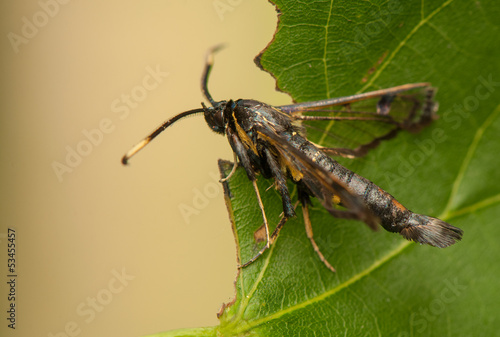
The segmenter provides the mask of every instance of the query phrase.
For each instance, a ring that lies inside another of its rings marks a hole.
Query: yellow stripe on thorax
[[[240,139],[246,147],[250,149],[258,156],[258,152],[256,146],[252,141],[245,131],[244,131],[238,123],[233,110],[233,119],[235,122],[236,129],[239,137]]]

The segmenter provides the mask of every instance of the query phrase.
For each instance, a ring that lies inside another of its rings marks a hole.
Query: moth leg
[[[314,239],[313,234],[312,225],[310,220],[309,211],[309,202],[310,202],[308,198],[304,199],[303,200],[302,205],[305,228],[307,236],[309,239],[314,250],[317,254],[320,259],[328,269],[329,269],[333,272],[336,272],[335,268],[329,263],[320,250]]]
[[[245,263],[238,266],[238,268],[243,268],[249,265],[254,262],[272,245],[276,239],[280,231],[289,218],[285,216],[283,216],[275,229],[269,239],[265,246],[253,257],[248,261]]]
[[[289,218],[295,216],[295,209],[296,205],[292,206],[290,195],[286,182],[286,178],[279,166],[277,161],[268,149],[263,149],[266,156],[266,160],[268,164],[275,181],[275,183],[281,195],[283,206],[283,216],[270,237],[269,234],[269,229],[265,214],[264,209],[256,183],[252,181],[259,202],[259,206],[262,212],[264,220],[264,225],[266,236],[266,245],[248,262],[240,266],[240,268],[244,267],[252,263],[268,249],[275,240],[281,229]]]
[[[268,149],[263,149],[266,156],[266,160],[273,176],[277,187],[280,193],[282,200],[284,216],[288,218],[295,216],[295,208],[292,204],[290,193],[287,186],[287,178],[281,169],[276,158],[272,154]]]
[[[245,170],[250,181],[251,181],[258,200],[259,207],[261,211],[264,223],[265,232],[266,236],[266,242],[265,246],[261,249],[257,255],[248,262],[238,267],[240,268],[244,267],[255,261],[264,251],[270,247],[271,241],[269,233],[269,228],[264,208],[256,181],[256,173],[252,167],[250,159],[243,144],[236,133],[232,129],[228,128],[226,132],[227,132],[228,140],[235,154],[236,154]]]
[[[262,250],[261,249],[262,252],[266,250],[266,249],[270,247],[270,241],[269,228],[263,204],[261,199],[259,190],[255,179],[252,182],[258,201],[259,207],[261,211],[264,223],[265,232],[266,236],[266,243]]]
[[[289,218],[295,216],[295,208],[297,204],[293,206],[288,188],[286,182],[286,177],[280,167],[276,159],[268,149],[263,149],[266,159],[268,165],[272,175],[274,177],[275,183],[281,195],[283,206],[283,216],[270,237],[268,225],[265,216],[264,208],[262,204],[259,192],[257,186],[253,181],[254,187],[259,201],[259,205],[262,211],[264,220],[264,226],[267,240],[266,244],[256,256],[240,267],[248,265],[257,259],[265,250],[269,248],[276,238],[280,230]]]
[[[228,175],[224,178],[220,179],[219,182],[221,183],[225,182],[231,178],[231,177],[235,172],[238,166],[238,157],[236,153],[234,152],[233,151],[233,155],[234,163],[232,169]]]
[[[248,262],[238,267],[241,268],[248,265],[257,259],[264,251],[270,247],[271,242],[269,232],[269,228],[264,208],[256,181],[256,175],[254,170],[252,167],[250,159],[246,151],[245,147],[239,138],[236,132],[235,132],[229,128],[227,130],[228,140],[235,154],[236,154],[245,170],[249,179],[252,183],[263,218],[266,238],[266,242],[265,246],[261,249],[257,255]]]

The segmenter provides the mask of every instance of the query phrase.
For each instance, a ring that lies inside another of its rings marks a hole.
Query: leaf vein
[[[455,0],[449,0],[444,3],[438,8],[420,21],[408,34],[399,44],[387,58],[381,66],[374,74],[371,78],[359,92],[362,92],[366,90],[371,86],[372,86],[374,82],[382,73],[392,61],[397,54],[408,42],[411,37],[415,35],[418,30],[427,23],[437,14],[452,2]]]
[[[301,303],[276,312],[270,315],[251,322],[243,328],[244,330],[251,329],[257,326],[279,318],[286,314],[290,313],[321,301],[331,296],[332,296],[369,275],[376,270],[384,265],[398,255],[404,250],[411,245],[411,242],[405,241],[399,245],[382,257],[382,258],[375,261],[367,268],[360,272],[352,276],[352,277],[326,292]]]
[[[330,5],[329,13],[327,21],[325,28],[325,38],[324,47],[323,60],[325,76],[325,82],[326,98],[330,98],[329,80],[328,75],[327,53],[328,47],[328,33],[330,21],[332,15],[333,7],[333,0],[331,0]]]
[[[447,204],[443,212],[444,217],[449,217],[453,206],[454,199],[458,195],[458,191],[460,187],[465,176],[466,171],[469,166],[481,140],[483,136],[485,131],[494,121],[500,112],[500,105],[498,105],[494,111],[477,130],[472,142],[471,143],[465,156],[456,178],[453,184],[449,199]]]

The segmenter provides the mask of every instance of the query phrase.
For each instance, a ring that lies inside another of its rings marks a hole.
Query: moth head
[[[232,100],[228,101],[220,101],[215,103],[212,107],[207,107],[203,102],[202,104],[204,112],[204,116],[207,123],[211,130],[217,133],[224,135],[225,133],[225,129],[228,119],[231,115],[231,112],[234,104]]]

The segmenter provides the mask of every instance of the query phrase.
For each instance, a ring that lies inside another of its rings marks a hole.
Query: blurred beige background
[[[202,100],[200,81],[206,49],[221,42],[228,46],[217,55],[210,88],[215,99],[255,98],[274,104],[287,104],[290,99],[274,90],[275,80],[254,65],[253,58],[272,38],[277,22],[274,7],[265,0],[97,1],[40,0],[2,3],[2,29],[1,174],[0,270],[2,276],[0,290],[0,336],[75,336],[139,336],[177,328],[218,325],[216,314],[222,303],[230,301],[234,293],[233,283],[236,273],[235,246],[220,187],[215,180],[218,158],[233,159],[226,139],[210,132],[201,116],[183,120],[163,134],[132,160],[130,167],[122,167],[120,157],[164,120],[182,111],[199,107]],[[16,331],[7,328],[7,228],[15,228],[17,237]],[[184,217],[179,208],[197,212]],[[223,6],[218,13],[213,5]]]

